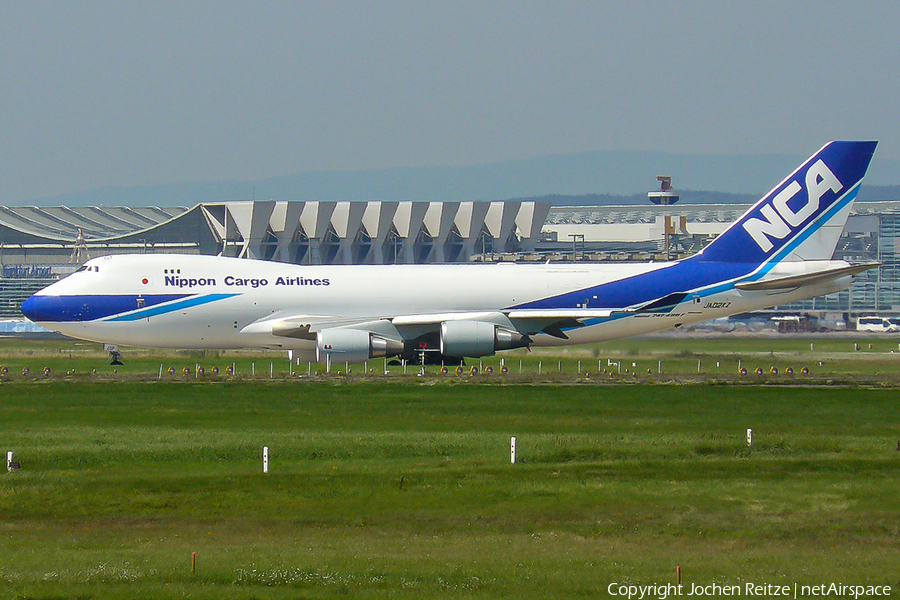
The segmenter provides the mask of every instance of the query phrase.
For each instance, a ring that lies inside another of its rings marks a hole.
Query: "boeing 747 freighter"
[[[854,274],[873,267],[832,260],[833,252],[878,142],[871,141],[831,141],[775,187],[698,254],[680,261],[639,264],[483,264],[356,266],[308,266],[223,257],[155,254],[109,256],[88,260],[79,271],[33,295],[21,307],[26,317],[42,326],[76,338],[117,345],[188,349],[264,348],[288,350],[297,358],[330,364],[357,363],[382,356],[450,363],[528,346],[582,344],[654,332],[841,291],[849,287]]]

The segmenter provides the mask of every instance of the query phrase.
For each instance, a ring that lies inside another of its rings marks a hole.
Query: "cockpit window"
[[[74,272],[76,273],[82,272],[84,271],[88,269],[89,268],[85,265],[83,265]]]

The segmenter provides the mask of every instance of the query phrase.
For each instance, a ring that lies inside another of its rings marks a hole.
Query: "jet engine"
[[[476,321],[446,321],[441,324],[440,339],[441,355],[448,357],[465,357],[474,358],[494,355],[496,351],[525,347],[531,344],[531,340],[528,336],[515,331],[504,328],[493,323]]]
[[[402,353],[404,349],[404,342],[384,337],[368,331],[362,330],[338,328],[329,328],[316,333],[316,345],[317,361],[326,362],[329,356],[331,362],[340,362],[359,363],[374,358],[395,356]]]

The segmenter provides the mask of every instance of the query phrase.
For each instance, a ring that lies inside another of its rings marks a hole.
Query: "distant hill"
[[[556,194],[539,197],[523,198],[518,200],[535,200],[550,201],[555,206],[619,206],[646,205],[650,204],[646,193],[628,195],[595,194],[577,195],[562,195]],[[714,192],[683,190],[676,190],[680,197],[679,204],[742,204],[751,203],[758,199],[760,195],[756,194],[734,194],[723,192]]]
[[[564,195],[556,194],[537,197],[521,198],[517,200],[540,200],[552,202],[554,206],[614,206],[649,205],[646,192],[629,195],[594,194],[578,195]],[[676,190],[680,197],[679,204],[751,204],[757,201],[764,193],[754,194],[738,194],[723,192],[687,190]],[[857,198],[858,201],[900,200],[900,185],[890,186],[872,186],[864,184]]]
[[[868,185],[865,180],[857,198],[858,201],[871,201],[894,200],[900,200],[900,185]]]
[[[226,181],[103,188],[19,202],[5,199],[3,203],[11,205],[65,206],[191,206],[200,202],[260,199],[323,201],[357,200],[362,201],[393,200],[438,201],[502,200],[513,198],[562,198],[585,197],[584,203],[596,203],[588,198],[620,198],[597,203],[646,203],[646,192],[657,188],[655,175],[670,174],[683,202],[750,202],[782,180],[805,157],[781,155],[749,156],[710,156],[648,152],[613,152],[605,151],[551,156],[465,167],[437,167],[403,168],[350,172],[305,172],[283,177],[243,181]],[[900,198],[900,161],[879,161],[877,154],[860,197],[872,199]],[[715,192],[693,190],[720,190]]]

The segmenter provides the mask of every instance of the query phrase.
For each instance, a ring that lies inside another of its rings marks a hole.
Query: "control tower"
[[[659,175],[655,178],[660,182],[660,190],[648,192],[648,197],[651,202],[658,205],[671,205],[677,203],[679,199],[679,195],[674,190],[671,184],[672,177],[667,175]]]

